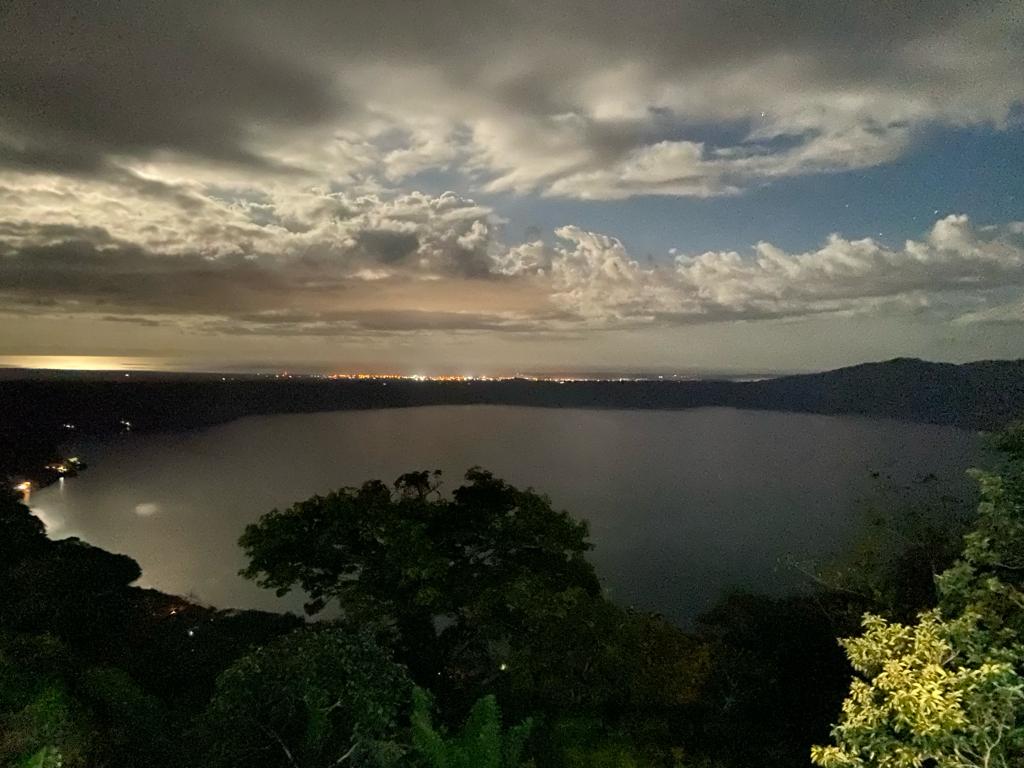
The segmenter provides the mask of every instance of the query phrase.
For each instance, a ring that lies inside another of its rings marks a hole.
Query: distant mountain
[[[186,429],[222,423],[248,415],[433,405],[493,404],[547,407],[670,409],[715,406],[831,414],[849,414],[942,424],[985,430],[997,429],[1011,421],[1024,418],[1024,360],[976,362],[960,365],[899,358],[818,373],[794,375],[758,381],[703,380],[546,382],[521,380],[464,382],[241,378],[223,381],[216,377],[170,378],[153,375],[120,380],[85,378],[38,378],[26,370],[23,377],[0,380],[0,470],[24,463],[26,457],[46,455],[68,434],[101,434],[124,430]]]
[[[747,384],[742,394],[749,399],[735,404],[751,407],[819,413],[855,414],[952,425],[982,429],[998,429],[1009,421],[1024,418],[1024,359],[974,362],[960,365],[928,362],[911,358],[898,358],[884,362],[870,363],[814,374],[791,376]]]

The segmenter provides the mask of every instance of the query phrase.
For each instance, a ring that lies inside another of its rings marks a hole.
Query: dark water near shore
[[[174,593],[191,594],[216,606],[299,610],[301,597],[277,598],[235,575],[244,562],[236,543],[244,526],[266,511],[341,486],[377,477],[389,482],[407,470],[441,468],[448,488],[456,487],[467,466],[480,465],[511,482],[546,492],[556,505],[590,521],[595,564],[613,600],[660,612],[685,625],[729,587],[781,592],[800,584],[800,575],[780,561],[826,555],[848,543],[860,522],[865,499],[879,497],[874,471],[900,485],[932,472],[955,490],[964,489],[963,470],[981,458],[978,436],[951,428],[876,420],[712,408],[682,411],[559,410],[493,406],[452,406],[248,418],[223,426],[184,434],[134,435],[78,448],[91,466],[81,477],[36,492],[30,502],[55,537],[78,536],[99,546],[134,556],[144,568],[143,584]]]

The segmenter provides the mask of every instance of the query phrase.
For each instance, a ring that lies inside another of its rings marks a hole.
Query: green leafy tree
[[[470,670],[481,650],[474,642],[481,635],[469,629],[498,614],[508,589],[528,578],[532,589],[547,593],[576,587],[591,595],[599,594],[598,580],[584,554],[589,550],[586,525],[552,508],[548,499],[532,491],[515,489],[482,469],[470,469],[465,483],[446,498],[437,491],[438,473],[417,472],[404,475],[390,488],[378,480],[309,499],[282,511],[273,511],[246,528],[240,542],[250,561],[242,574],[281,595],[298,586],[311,597],[306,610],[314,614],[335,600],[347,618],[364,625],[387,625],[394,630],[401,655],[420,679],[434,678],[443,666],[454,667],[461,656],[467,659],[466,667],[452,674],[461,679],[478,673]],[[482,673],[486,677],[496,670],[493,664]]]
[[[811,593],[781,597],[736,592],[726,596],[700,618],[699,630],[709,656],[708,669],[691,715],[679,721],[690,725],[687,755],[702,755],[710,765],[767,768],[789,768],[806,764],[809,745],[828,737],[832,720],[849,687],[849,665],[835,637],[855,631],[860,617],[855,615],[848,626],[838,620],[846,621],[846,595],[820,590]]]
[[[59,757],[66,768],[87,768],[98,755],[99,739],[88,712],[72,694],[68,682],[71,660],[68,650],[55,638],[44,636],[39,637],[0,635],[0,765],[22,766]]]
[[[411,685],[405,672],[368,635],[343,627],[333,626],[298,630],[239,659],[218,677],[216,692],[205,714],[203,730],[209,745],[202,765],[245,768],[272,766],[312,768],[319,766],[378,766],[395,762],[402,752],[393,740],[400,712],[409,700]]]
[[[951,494],[932,474],[909,486],[886,489],[880,500],[873,502],[865,511],[865,525],[850,550],[819,568],[798,567],[813,578],[817,584],[848,599],[849,619],[854,622],[865,610],[899,620],[913,619],[919,612],[935,605],[937,597],[935,575],[954,564],[962,549],[964,535],[969,531],[974,515],[971,494]]]
[[[566,716],[591,718],[606,724],[618,741],[645,740],[657,750],[670,750],[677,738],[673,728],[699,692],[708,661],[699,642],[657,617],[620,609],[602,595],[587,554],[587,526],[552,508],[548,499],[532,491],[516,489],[483,470],[472,469],[449,499],[438,492],[438,473],[419,472],[404,475],[390,488],[376,481],[301,502],[283,512],[273,511],[247,529],[240,542],[251,560],[243,573],[280,594],[299,586],[310,596],[309,612],[316,612],[335,600],[349,621],[393,635],[399,658],[407,663],[415,680],[435,693],[442,720],[454,718],[487,693],[495,693],[515,720],[539,713],[547,724]],[[537,741],[545,741],[547,725],[538,728]]]
[[[141,575],[138,564],[130,557],[105,551],[74,538],[46,542],[44,546],[21,558],[4,576],[3,594],[0,598],[0,625],[12,630],[29,633],[51,633],[100,664],[112,660],[102,658],[113,655],[115,649],[123,645],[122,635],[129,629],[126,612],[129,607],[129,585]]]
[[[622,609],[601,596],[593,596],[578,588],[552,592],[536,589],[530,579],[524,579],[509,586],[500,600],[485,601],[495,612],[480,617],[478,625],[466,628],[473,635],[471,645],[491,651],[479,664],[490,664],[493,671],[488,683],[519,717],[537,709],[551,717],[568,712],[592,714],[607,720],[620,720],[656,711],[662,713],[684,708],[696,699],[708,664],[705,650],[698,641],[657,616]],[[517,642],[500,642],[514,636]]]
[[[962,559],[938,577],[939,609],[922,613],[915,625],[894,624],[872,614],[864,617],[865,634],[842,642],[859,677],[853,680],[840,720],[832,732],[836,744],[812,749],[812,758],[823,768],[918,768],[930,759],[937,768],[1013,768],[1024,764],[1024,484],[1017,432],[1004,437],[1008,458],[1004,474],[976,473],[981,495],[976,528],[966,536]]]
[[[952,621],[943,620],[936,610],[922,614],[916,624],[907,626],[869,615],[864,619],[865,634],[843,642],[851,663],[864,678],[853,681],[840,724],[832,731],[837,745],[813,748],[812,757],[822,768],[917,768],[930,758],[938,768],[1014,768],[1024,759],[1024,683],[1014,667],[1020,655],[1005,648],[986,648],[975,615],[969,614]]]
[[[64,764],[63,754],[55,747],[47,746],[40,749],[22,764],[27,768],[63,768]]]
[[[432,721],[433,698],[424,690],[416,687],[413,695],[414,705],[412,716],[412,741],[415,754],[427,768],[517,768],[524,765],[522,759],[533,724],[529,719],[506,730],[502,726],[500,709],[494,696],[488,695],[478,700],[472,708],[461,731],[451,735],[435,728]]]
[[[701,691],[709,662],[702,643],[657,616],[621,609],[606,599],[575,588],[554,592],[533,588],[528,578],[507,587],[501,601],[481,600],[494,610],[477,616],[459,637],[468,647],[477,649],[471,664],[467,652],[459,656],[457,668],[444,670],[442,682],[467,669],[475,669],[481,684],[456,697],[444,684],[433,687],[448,696],[448,709],[464,709],[471,700],[467,694],[495,693],[511,719],[540,715],[532,742],[537,766],[600,765],[599,753],[607,765],[608,755],[631,755],[637,765],[660,765],[678,744],[677,723],[684,719]],[[566,738],[574,731],[562,727],[564,718],[597,724],[579,739]]]
[[[123,670],[109,667],[90,667],[75,676],[76,697],[88,708],[93,720],[102,731],[101,748],[107,763],[113,765],[140,765],[151,766],[180,764],[180,755],[175,754],[173,732],[181,726],[170,718],[164,706],[153,696],[147,693]]]
[[[155,766],[179,764],[171,753],[169,731],[173,729],[164,709],[155,698],[147,694],[122,670],[99,667],[81,667],[81,657],[51,635],[0,635],[0,765],[22,765],[34,759],[54,761],[56,755],[66,768],[80,766],[133,765]]]

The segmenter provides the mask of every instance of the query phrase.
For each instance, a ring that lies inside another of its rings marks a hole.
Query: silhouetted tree
[[[284,511],[271,511],[245,530],[240,542],[250,561],[242,574],[281,595],[298,586],[310,596],[307,612],[317,613],[334,600],[348,619],[364,625],[388,626],[396,633],[401,656],[421,679],[435,676],[444,665],[450,668],[469,647],[439,640],[439,636],[459,636],[482,615],[495,613],[495,602],[526,578],[535,590],[556,592],[575,587],[595,596],[599,591],[596,575],[584,555],[589,548],[586,525],[552,509],[549,500],[533,491],[516,489],[479,468],[466,473],[467,483],[454,491],[450,500],[434,492],[438,473],[411,473],[400,477],[391,489],[378,480],[303,501]]]
[[[48,543],[43,522],[33,514],[7,486],[0,482],[0,573],[14,566],[26,556],[40,552]]]

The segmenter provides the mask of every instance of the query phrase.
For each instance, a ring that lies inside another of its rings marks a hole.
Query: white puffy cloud
[[[643,265],[631,258],[619,240],[566,226],[556,232],[563,242],[549,251],[543,260],[518,257],[523,269],[550,273],[556,303],[565,310],[599,324],[651,322],[693,322],[794,317],[826,313],[875,312],[915,312],[933,308],[944,313],[996,300],[1005,290],[1024,291],[1024,243],[1009,229],[982,232],[972,226],[966,216],[952,215],[938,221],[923,240],[909,240],[900,248],[891,248],[872,239],[850,240],[833,234],[821,248],[803,253],[788,253],[766,242],[758,243],[749,257],[733,251],[713,251],[695,255],[677,255],[671,265]]]
[[[0,177],[0,311],[22,315],[96,317],[145,325],[171,324],[194,333],[350,335],[424,330],[537,330],[555,311],[545,292],[526,279],[498,279],[497,263],[506,249],[498,237],[502,223],[488,208],[453,193],[353,194],[314,189],[284,189],[249,195],[237,190],[222,198],[196,188],[174,188],[172,194],[134,197],[124,182],[82,179],[58,186],[51,177],[36,175],[7,184],[11,176]]]
[[[100,239],[166,257],[191,256],[214,260],[233,256],[247,260],[275,259],[285,263],[323,261],[340,275],[370,269],[376,274],[482,274],[488,272],[492,230],[500,223],[489,209],[452,193],[429,195],[417,192],[390,195],[331,192],[322,189],[210,190],[197,185],[160,187],[155,194],[136,195],[132,187],[140,180],[61,179],[53,176],[0,174],[0,251],[12,258],[28,247],[51,245],[74,239]]]
[[[569,225],[556,230],[553,245],[538,239],[510,246],[503,239],[503,220],[491,209],[457,193],[395,192],[288,183],[229,187],[157,174],[145,167],[97,177],[0,171],[0,311],[45,315],[78,314],[152,325],[172,323],[198,333],[347,335],[370,332],[493,330],[510,333],[785,318],[841,313],[929,314],[966,324],[1019,322],[1024,275],[1024,233],[1019,222],[976,229],[964,215],[938,220],[924,238],[893,247],[871,239],[852,240],[834,234],[818,249],[793,254],[761,241],[747,254],[727,250],[638,261],[617,238]],[[714,175],[700,167],[722,162],[766,168],[782,158],[738,153],[725,161],[696,142],[663,142],[630,154],[616,181],[579,175],[553,183],[581,183],[573,194],[587,196],[587,189],[628,190],[644,185],[718,184],[707,195],[743,181],[733,170]],[[791,163],[819,162],[804,149],[790,149]]]

